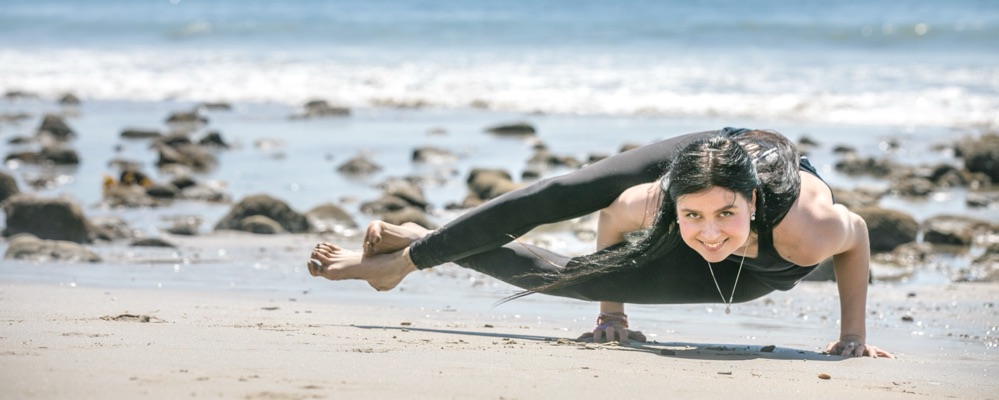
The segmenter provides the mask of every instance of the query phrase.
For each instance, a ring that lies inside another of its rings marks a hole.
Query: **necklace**
[[[713,272],[713,268],[712,263],[708,262],[710,272],[717,289],[723,301],[726,305],[725,311],[726,315],[731,313],[730,306],[734,297],[734,296],[743,265],[746,256],[746,252],[744,251],[735,280],[730,298],[726,301],[722,292],[719,284]]]

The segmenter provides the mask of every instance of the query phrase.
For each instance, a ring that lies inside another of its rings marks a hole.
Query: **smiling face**
[[[712,263],[721,261],[733,253],[747,242],[750,234],[750,216],[755,210],[755,191],[751,199],[726,189],[715,186],[701,192],[679,196],[676,203],[680,234],[685,243],[700,254],[706,260]]]

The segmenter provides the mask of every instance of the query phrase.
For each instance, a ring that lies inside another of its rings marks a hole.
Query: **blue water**
[[[296,105],[317,97],[352,107],[413,106],[450,109],[476,107],[503,111],[587,115],[646,115],[676,117],[725,117],[907,127],[999,126],[999,5],[991,1],[749,1],[604,1],[600,0],[516,1],[256,1],[6,0],[0,10],[0,90],[24,90],[53,98],[69,90],[86,99],[272,102]]]

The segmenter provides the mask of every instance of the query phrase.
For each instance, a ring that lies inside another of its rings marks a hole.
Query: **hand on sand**
[[[628,344],[633,340],[640,343],[647,343],[647,338],[642,332],[630,330],[618,324],[612,324],[605,327],[600,326],[596,327],[593,331],[584,333],[575,340],[580,341],[591,341],[599,343],[604,343],[613,341],[617,341],[622,344]]]
[[[407,247],[413,242],[432,232],[416,223],[408,222],[398,225],[392,224],[382,221],[377,220],[370,223],[366,230],[363,247],[365,257],[375,255],[395,252]]]
[[[367,281],[374,289],[381,291],[389,290],[395,287],[411,272],[417,270],[408,257],[408,247],[395,252],[367,257],[358,252],[346,250],[329,243],[320,243],[314,248],[307,263],[309,271],[312,276],[319,276],[332,280],[358,279]]]
[[[882,357],[894,359],[894,355],[875,346],[867,345],[860,340],[852,339],[847,339],[836,342],[830,342],[827,348],[826,352],[835,355],[840,355],[845,358],[868,356],[874,358]]]

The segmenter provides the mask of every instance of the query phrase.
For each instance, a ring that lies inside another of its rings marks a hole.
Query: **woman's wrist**
[[[624,328],[628,328],[628,318],[626,314],[622,312],[601,312],[596,319],[596,323],[598,327],[602,328],[606,328],[610,326],[616,325],[620,326]]]

